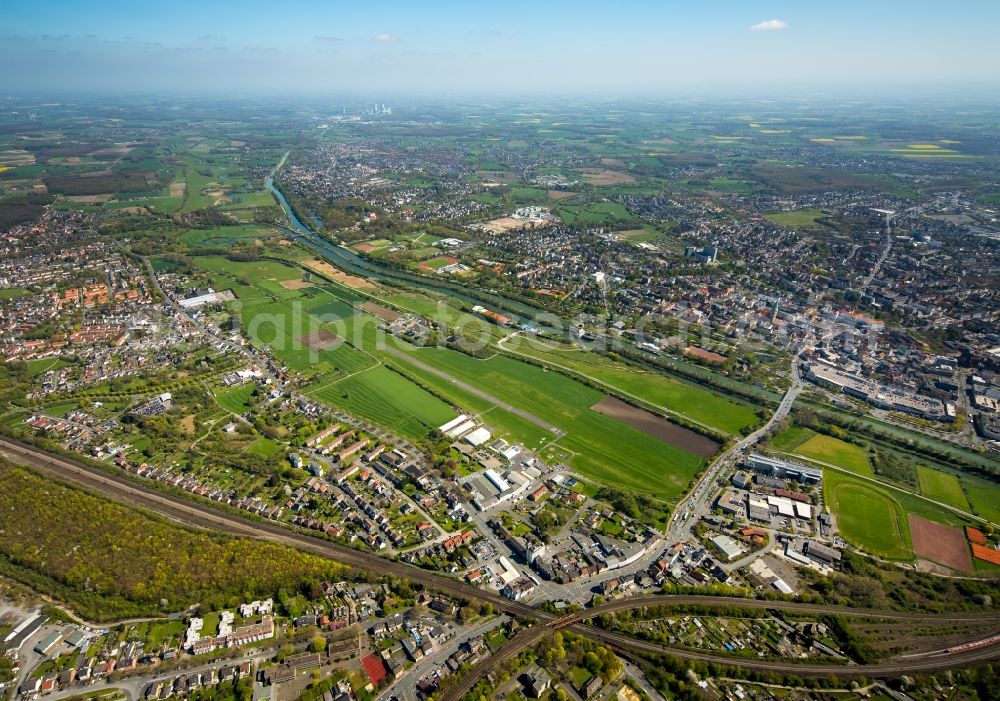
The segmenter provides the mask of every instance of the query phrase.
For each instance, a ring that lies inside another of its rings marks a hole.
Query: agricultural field
[[[482,360],[443,348],[427,348],[411,351],[412,356],[459,380],[486,389],[499,398],[565,432],[553,445],[565,454],[570,464],[586,477],[605,483],[645,492],[669,501],[678,498],[704,464],[703,460],[692,454],[647,435],[619,421],[591,410],[605,395],[563,375],[501,356]]]
[[[954,506],[967,512],[970,507],[963,491],[962,486],[957,476],[921,465],[917,467],[917,472],[921,494],[934,500]]]
[[[181,213],[187,213],[199,210],[214,205],[222,199],[222,191],[211,166],[195,158],[190,158],[184,170],[185,191],[184,192]]]
[[[245,225],[220,227],[212,229],[192,229],[182,235],[178,240],[182,244],[193,247],[210,248],[229,248],[238,243],[272,237],[278,234],[272,227],[251,224]]]
[[[972,507],[978,515],[1000,525],[1000,485],[976,477],[963,477],[965,492]]]
[[[229,211],[257,207],[265,207],[275,205],[274,197],[269,191],[263,190],[256,192],[231,192],[226,194],[225,199],[225,204],[221,204],[221,209]]]
[[[602,201],[591,204],[577,205],[568,205],[564,204],[556,205],[554,209],[567,226],[594,226],[629,220],[633,217],[619,202]]]
[[[919,558],[943,564],[959,572],[970,573],[973,569],[967,540],[962,528],[944,525],[910,514],[908,518],[908,524],[911,535],[914,554]]]
[[[830,470],[824,472],[824,492],[827,503],[835,518],[838,530],[845,540],[875,555],[896,560],[911,560],[913,555],[906,512],[896,499],[886,490],[844,474]]]
[[[875,477],[864,448],[833,437],[818,433],[807,428],[797,426],[788,429],[772,439],[772,445],[777,450],[832,464],[862,476]]]
[[[354,341],[362,342],[365,333],[375,331],[374,317],[360,314],[344,300],[357,297],[333,287],[313,287],[290,289],[281,283],[301,279],[301,270],[276,261],[235,262],[219,256],[205,256],[194,259],[195,263],[230,279],[243,281],[237,292],[241,303],[238,310],[243,326],[253,343],[270,348],[290,369],[304,373],[310,381],[304,392],[320,401],[343,409],[414,440],[425,437],[431,430],[453,418],[457,414],[450,406],[404,377],[385,368],[376,355],[350,344]],[[243,412],[240,392],[219,397],[220,404],[237,413]],[[363,321],[367,321],[367,327],[356,328]]]
[[[580,349],[565,349],[518,337],[517,342],[508,345],[512,352],[576,372],[608,385],[613,389],[676,412],[725,433],[736,434],[760,422],[760,418],[753,408],[708,389],[661,373],[632,366]]]
[[[927,159],[938,158],[946,159],[951,158],[974,158],[975,156],[963,153],[953,148],[949,148],[941,144],[929,143],[909,143],[899,147],[894,147],[887,149],[890,153],[908,158],[925,158]]]
[[[458,414],[452,407],[399,374],[379,365],[333,382],[322,381],[304,389],[304,393],[322,402],[339,407],[353,414],[364,417],[379,425],[414,440],[425,437],[430,431],[454,418]]]

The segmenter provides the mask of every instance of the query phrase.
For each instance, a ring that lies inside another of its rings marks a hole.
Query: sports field
[[[910,560],[913,556],[906,511],[887,491],[868,483],[838,472],[829,470],[824,472],[824,490],[827,502],[836,519],[837,528],[845,540],[873,554],[889,559]]]
[[[242,414],[248,410],[248,400],[253,393],[256,387],[253,383],[248,383],[243,385],[239,386],[216,390],[215,395],[217,402],[226,410],[236,414]]]
[[[456,258],[449,256],[437,256],[423,261],[420,265],[420,267],[432,270],[437,270],[459,262]]]
[[[864,448],[833,437],[818,433],[807,428],[797,426],[786,430],[774,438],[772,442],[776,449],[839,466],[856,474],[873,478],[874,474]]]
[[[918,478],[921,494],[937,501],[954,506],[965,511],[969,511],[969,505],[957,476],[924,466],[917,466]]]

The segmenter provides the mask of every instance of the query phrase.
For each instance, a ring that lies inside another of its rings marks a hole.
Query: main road
[[[803,385],[799,375],[799,351],[792,355],[791,376],[792,382],[775,411],[766,423],[753,432],[734,444],[715,460],[702,476],[686,498],[679,502],[675,509],[666,534],[667,542],[684,540],[688,535],[693,522],[691,517],[697,514],[703,509],[714,494],[714,485],[719,476],[727,469],[732,466],[743,452],[757,443],[788,415]]]

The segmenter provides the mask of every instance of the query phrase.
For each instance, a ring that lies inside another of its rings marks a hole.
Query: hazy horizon
[[[135,4],[105,0],[88,3],[8,1],[5,6],[0,56],[9,69],[0,81],[0,92],[26,94],[162,94],[273,95],[347,93],[654,96],[665,89],[687,95],[729,93],[761,96],[848,90],[857,94],[920,96],[921,92],[992,93],[999,87],[1000,49],[990,34],[1000,23],[1000,5],[962,0],[944,5],[925,1],[910,2],[903,8],[860,2],[746,2],[727,0],[697,5],[627,1],[613,4],[553,2],[539,7],[520,1],[482,7],[448,1],[428,6],[388,1],[367,9],[339,3],[293,2],[275,5],[258,2],[195,3],[188,0]]]

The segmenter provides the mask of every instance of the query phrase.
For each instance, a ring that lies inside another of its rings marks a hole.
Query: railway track
[[[856,678],[862,676],[873,678],[895,677],[902,674],[939,672],[997,660],[1000,656],[1000,651],[995,646],[972,650],[966,653],[944,654],[939,652],[927,653],[919,656],[864,665],[854,664],[820,664],[778,660],[761,660],[754,658],[735,658],[731,656],[673,648],[600,629],[590,628],[590,637],[626,655],[630,652],[643,652],[677,657],[681,659],[726,665],[758,671],[784,673],[802,676],[833,676],[839,678]]]
[[[161,492],[110,472],[103,472],[66,457],[50,454],[39,448],[6,437],[0,438],[0,453],[10,460],[132,506],[140,507],[185,525],[280,543],[357,568],[409,579],[444,593],[491,602],[498,611],[539,621],[514,637],[496,653],[464,677],[442,700],[457,701],[462,688],[467,693],[484,675],[559,629],[569,629],[607,645],[624,654],[644,652],[756,670],[812,676],[858,677],[863,675],[875,677],[925,671],[938,671],[1000,659],[1000,647],[995,644],[957,652],[935,653],[867,665],[818,664],[789,661],[735,658],[730,655],[673,648],[588,625],[585,621],[603,614],[646,607],[673,606],[714,606],[920,622],[955,623],[989,620],[997,621],[1000,630],[1000,611],[933,614],[860,609],[819,604],[697,595],[654,595],[610,601],[587,610],[559,617],[437,573],[301,533],[271,522],[250,520],[180,497]]]
[[[271,522],[250,520],[183,498],[167,494],[133,481],[125,476],[97,470],[62,456],[47,453],[38,448],[5,437],[0,439],[0,453],[13,462],[25,465],[44,473],[100,493],[128,505],[141,507],[182,524],[275,542],[319,555],[356,568],[401,577],[456,596],[489,601],[501,610],[512,615],[538,617],[540,613],[528,605],[512,601],[498,594],[476,588],[446,576],[298,532]]]

